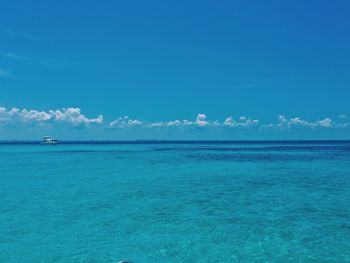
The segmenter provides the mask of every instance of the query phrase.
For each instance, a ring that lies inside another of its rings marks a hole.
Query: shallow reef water
[[[61,144],[54,146],[0,144],[0,262],[12,263],[23,262],[86,262],[116,263],[122,261],[138,263],[151,262],[350,262],[350,142],[331,142],[320,142],[216,143],[210,142],[188,143],[78,144]]]

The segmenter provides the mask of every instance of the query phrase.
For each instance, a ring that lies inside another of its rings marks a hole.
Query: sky
[[[350,139],[350,2],[346,0],[327,1],[323,0],[209,1],[151,1],[80,1],[40,1],[3,0],[0,9],[0,140],[15,139],[39,139],[46,134],[66,140],[85,139],[121,140],[128,139],[230,139],[235,140],[258,139]]]

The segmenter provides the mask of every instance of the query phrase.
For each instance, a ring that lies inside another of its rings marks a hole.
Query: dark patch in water
[[[317,160],[326,160],[330,158],[329,156],[325,155],[320,155],[298,154],[231,154],[227,153],[223,154],[213,154],[209,153],[207,154],[197,154],[187,155],[188,159],[189,158],[195,159],[199,161],[215,161],[238,162],[273,162],[280,161],[284,162],[291,161],[300,161],[307,162]]]
[[[309,145],[311,146],[279,146],[257,147],[189,147],[183,148],[185,147],[175,147],[157,148],[153,150],[158,151],[185,151],[183,152],[190,151],[208,151],[231,152],[245,152],[249,151],[254,152],[263,152],[278,151],[295,152],[299,151],[320,152],[331,151],[350,152],[350,146],[340,145],[342,146],[336,145],[328,146],[322,145],[324,146]]]
[[[121,141],[108,140],[86,141],[82,140],[78,141],[64,141],[60,140],[58,144],[81,145],[123,145],[134,144],[143,145],[152,144],[156,145],[169,144],[179,144],[192,145],[190,144],[199,145],[203,144],[220,145],[257,145],[255,144],[264,145],[292,145],[303,145],[307,144],[320,145],[333,145],[350,144],[350,140],[129,140]],[[37,145],[41,142],[37,140],[0,140],[0,144],[7,145]]]

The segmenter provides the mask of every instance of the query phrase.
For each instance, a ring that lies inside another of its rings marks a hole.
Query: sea
[[[0,142],[0,263],[67,263],[114,263],[126,261],[135,263],[258,262],[350,262],[350,141],[158,141],[96,142],[62,142],[55,146],[43,146],[36,142]]]

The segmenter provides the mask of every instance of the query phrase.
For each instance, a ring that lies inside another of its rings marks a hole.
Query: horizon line
[[[198,140],[194,139],[174,140],[152,139],[145,139],[123,140],[101,140],[91,139],[89,140],[59,140],[59,144],[129,144],[141,144],[164,143],[225,143],[254,143],[285,142],[302,143],[306,143],[310,142],[313,143],[336,142],[350,142],[350,139],[288,139],[256,139],[230,140],[220,139]],[[35,139],[22,140],[20,139],[10,139],[8,140],[0,140],[0,144],[37,144],[41,142],[41,140]]]

